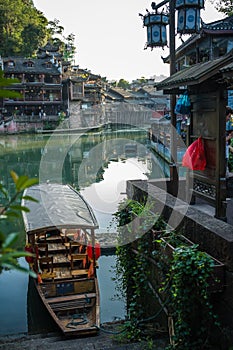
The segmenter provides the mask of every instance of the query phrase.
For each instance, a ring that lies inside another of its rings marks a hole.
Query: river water
[[[26,174],[30,177],[38,177],[40,182],[46,181],[64,183],[69,183],[80,191],[92,207],[99,223],[99,233],[114,232],[115,228],[112,224],[113,213],[117,210],[119,202],[126,197],[126,181],[130,179],[142,179],[163,177],[167,176],[168,170],[161,161],[154,156],[147,148],[147,133],[143,130],[128,130],[114,131],[109,129],[98,132],[88,132],[84,134],[59,134],[45,135],[41,134],[29,135],[5,135],[0,137],[1,182],[12,192],[14,187],[9,172],[13,170],[20,175]],[[27,274],[20,273],[15,271],[3,271],[0,275],[0,335],[7,335],[19,333],[32,333],[55,331],[54,325],[43,308]],[[115,276],[114,269],[116,259],[114,255],[102,255],[99,259],[98,277],[100,290],[101,306],[101,323],[125,318],[125,301],[116,296],[116,286],[112,278]],[[23,250],[25,242],[25,233],[23,228],[22,219],[4,228],[6,232],[20,231],[20,237],[17,243],[17,248]],[[28,266],[22,257],[19,261],[21,265]]]

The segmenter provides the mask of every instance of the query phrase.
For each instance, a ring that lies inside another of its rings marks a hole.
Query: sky
[[[146,14],[146,9],[151,10],[151,1],[145,0],[81,0],[33,0],[35,6],[38,10],[42,11],[48,20],[59,19],[60,25],[64,27],[64,34],[67,35],[71,33],[75,34],[75,44],[77,51],[75,59],[75,63],[81,68],[90,70],[94,74],[98,74],[110,80],[117,80],[124,79],[130,82],[135,79],[143,77],[148,78],[162,75],[169,76],[169,65],[163,63],[161,56],[166,57],[169,53],[169,48],[164,48],[144,49],[146,41],[146,29],[143,25],[142,20],[138,13]],[[215,21],[223,18],[222,14],[218,13],[210,3],[209,0],[205,0],[205,9],[201,11],[202,20],[206,23]],[[180,45],[178,37],[176,41],[176,46]],[[188,36],[183,36],[183,40],[187,40]]]

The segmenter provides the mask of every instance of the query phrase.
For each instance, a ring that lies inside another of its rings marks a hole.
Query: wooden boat
[[[99,308],[99,292],[96,274],[96,261],[100,254],[100,248],[96,242],[94,233],[98,225],[92,210],[80,194],[69,185],[51,184],[40,184],[25,190],[22,205],[26,206],[31,211],[22,213],[27,237],[26,250],[30,251],[35,255],[26,259],[38,277],[34,279],[37,291],[48,311],[65,336],[93,335],[98,333],[100,323]],[[37,202],[28,200],[27,196],[35,198]]]

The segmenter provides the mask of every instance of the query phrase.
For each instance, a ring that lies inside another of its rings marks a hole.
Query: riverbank
[[[168,344],[167,339],[159,339],[155,340],[152,348],[150,343],[145,341],[141,342],[133,343],[117,343],[112,334],[108,334],[102,331],[98,335],[93,337],[77,338],[73,338],[67,339],[63,337],[56,333],[41,335],[29,335],[23,334],[0,337],[0,350],[9,350],[7,349],[16,350],[67,350],[116,350],[144,350],[149,349],[164,350]]]

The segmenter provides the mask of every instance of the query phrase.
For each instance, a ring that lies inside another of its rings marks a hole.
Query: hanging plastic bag
[[[190,114],[191,108],[191,102],[189,97],[186,91],[185,93],[178,98],[175,108],[175,112],[176,114],[180,114],[184,115],[186,114]]]
[[[183,157],[182,161],[182,165],[192,170],[204,170],[206,166],[206,160],[203,142],[201,135],[200,137],[191,144],[187,149]]]

